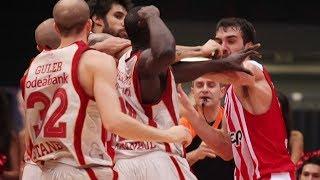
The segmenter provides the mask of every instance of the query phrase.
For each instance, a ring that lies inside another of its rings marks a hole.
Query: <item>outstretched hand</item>
[[[214,150],[213,150],[207,145],[206,145],[203,141],[195,151],[198,158],[199,160],[200,158],[200,160],[205,158],[206,157],[212,158],[216,158],[216,154]]]
[[[260,43],[258,43],[243,50],[238,52],[233,53],[227,57],[221,60],[224,61],[226,69],[224,70],[233,71],[238,71],[246,73],[250,75],[253,75],[251,71],[243,67],[243,62],[248,56],[252,56],[261,57],[261,56],[256,50],[261,46]]]
[[[198,116],[198,113],[197,112],[189,100],[188,96],[186,94],[182,88],[180,83],[177,87],[178,96],[180,104],[183,106],[183,110],[184,110],[183,114],[186,118],[191,119],[193,119],[190,117]]]

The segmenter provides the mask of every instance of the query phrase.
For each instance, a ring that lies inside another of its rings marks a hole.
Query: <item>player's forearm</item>
[[[172,65],[172,67],[176,83],[180,83],[192,81],[197,78],[205,74],[212,72],[220,72],[224,70],[224,63],[219,61],[204,61],[202,62],[179,62],[175,64]]]
[[[176,55],[175,62],[177,62],[184,58],[189,57],[201,57],[205,55],[201,52],[201,46],[185,46],[177,45],[176,48]]]
[[[290,142],[291,152],[291,160],[296,164],[299,160],[303,154],[304,149],[303,146],[303,135],[298,131],[292,131],[291,134]]]
[[[147,21],[150,33],[150,45],[153,58],[155,62],[151,62],[156,66],[161,68],[159,69],[163,69],[160,67],[165,67],[171,64],[175,61],[175,40],[169,29],[168,29],[164,23],[160,18],[155,16],[156,17],[150,17]]]
[[[191,166],[199,160],[197,156],[196,150],[194,150],[186,154],[186,158],[190,166]]]
[[[292,151],[291,156],[291,160],[294,164],[298,164],[297,163],[300,159],[302,157],[303,153],[304,152],[300,151],[300,149],[296,151]]]
[[[105,125],[106,128],[110,131],[122,137],[133,140],[142,141],[166,142],[170,143],[174,141],[173,136],[172,138],[170,134],[168,134],[166,130],[163,130],[152,127],[139,122],[136,120],[122,113],[115,113],[114,120]]]
[[[223,130],[213,128],[206,123],[204,119],[199,116],[187,115],[188,120],[189,119],[192,126],[200,138],[219,156],[224,160],[228,160],[232,159],[232,155],[231,142],[230,137],[227,132],[221,131]]]
[[[103,33],[91,33],[88,38],[88,43],[90,47],[98,50],[105,48],[98,44],[97,46],[96,44],[103,41],[108,38],[113,37],[109,34]]]

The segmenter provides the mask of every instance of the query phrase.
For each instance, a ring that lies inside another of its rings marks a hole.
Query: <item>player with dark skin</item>
[[[128,14],[125,20],[125,27],[132,44],[132,51],[142,51],[137,67],[138,68],[142,99],[143,103],[152,103],[157,101],[160,97],[165,87],[166,78],[169,66],[175,61],[175,40],[171,33],[159,17],[160,15],[159,11],[155,6],[142,7],[137,13],[139,17],[130,17]],[[245,50],[233,54],[225,58],[220,59],[219,61],[187,62],[180,62],[172,65],[172,71],[174,75],[176,83],[188,82],[197,78],[204,74],[211,72],[236,71],[242,71],[247,73],[251,72],[241,66],[241,64],[248,55],[258,54],[254,50],[258,48],[259,44],[245,49]],[[136,28],[141,30],[134,34],[140,38],[134,37],[131,37],[135,30]],[[129,22],[129,19],[133,19],[134,22]]]

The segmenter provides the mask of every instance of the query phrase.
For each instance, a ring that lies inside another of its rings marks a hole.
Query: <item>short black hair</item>
[[[129,11],[134,5],[131,0],[88,0],[87,2],[89,6],[90,10],[90,17],[96,15],[97,17],[104,18],[105,16],[110,10],[113,4],[118,4],[122,6],[127,10],[125,11]]]
[[[239,28],[239,29],[242,33],[242,37],[244,42],[244,44],[251,42],[254,43],[256,42],[256,32],[254,26],[247,20],[243,18],[238,18],[232,17],[230,18],[224,18],[220,20],[217,24],[216,28],[216,32],[221,28],[225,29],[230,27]]]
[[[147,25],[143,26],[140,24],[139,26],[139,21],[141,21],[141,19],[139,15],[138,16],[138,11],[144,6],[136,6],[129,11],[124,20],[124,23],[125,29],[131,42],[133,45],[137,44],[144,45],[149,42],[149,29]]]
[[[308,164],[314,164],[320,166],[320,157],[311,157],[311,158],[303,162],[302,166],[300,166],[302,167],[298,169],[298,175],[300,176],[302,172],[304,166]]]

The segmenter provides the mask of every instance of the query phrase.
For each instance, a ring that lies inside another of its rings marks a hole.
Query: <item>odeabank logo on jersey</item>
[[[235,132],[231,132],[230,135],[232,144],[236,146],[234,147],[238,147],[241,143],[242,137],[243,139],[243,134],[241,130],[239,130]]]

